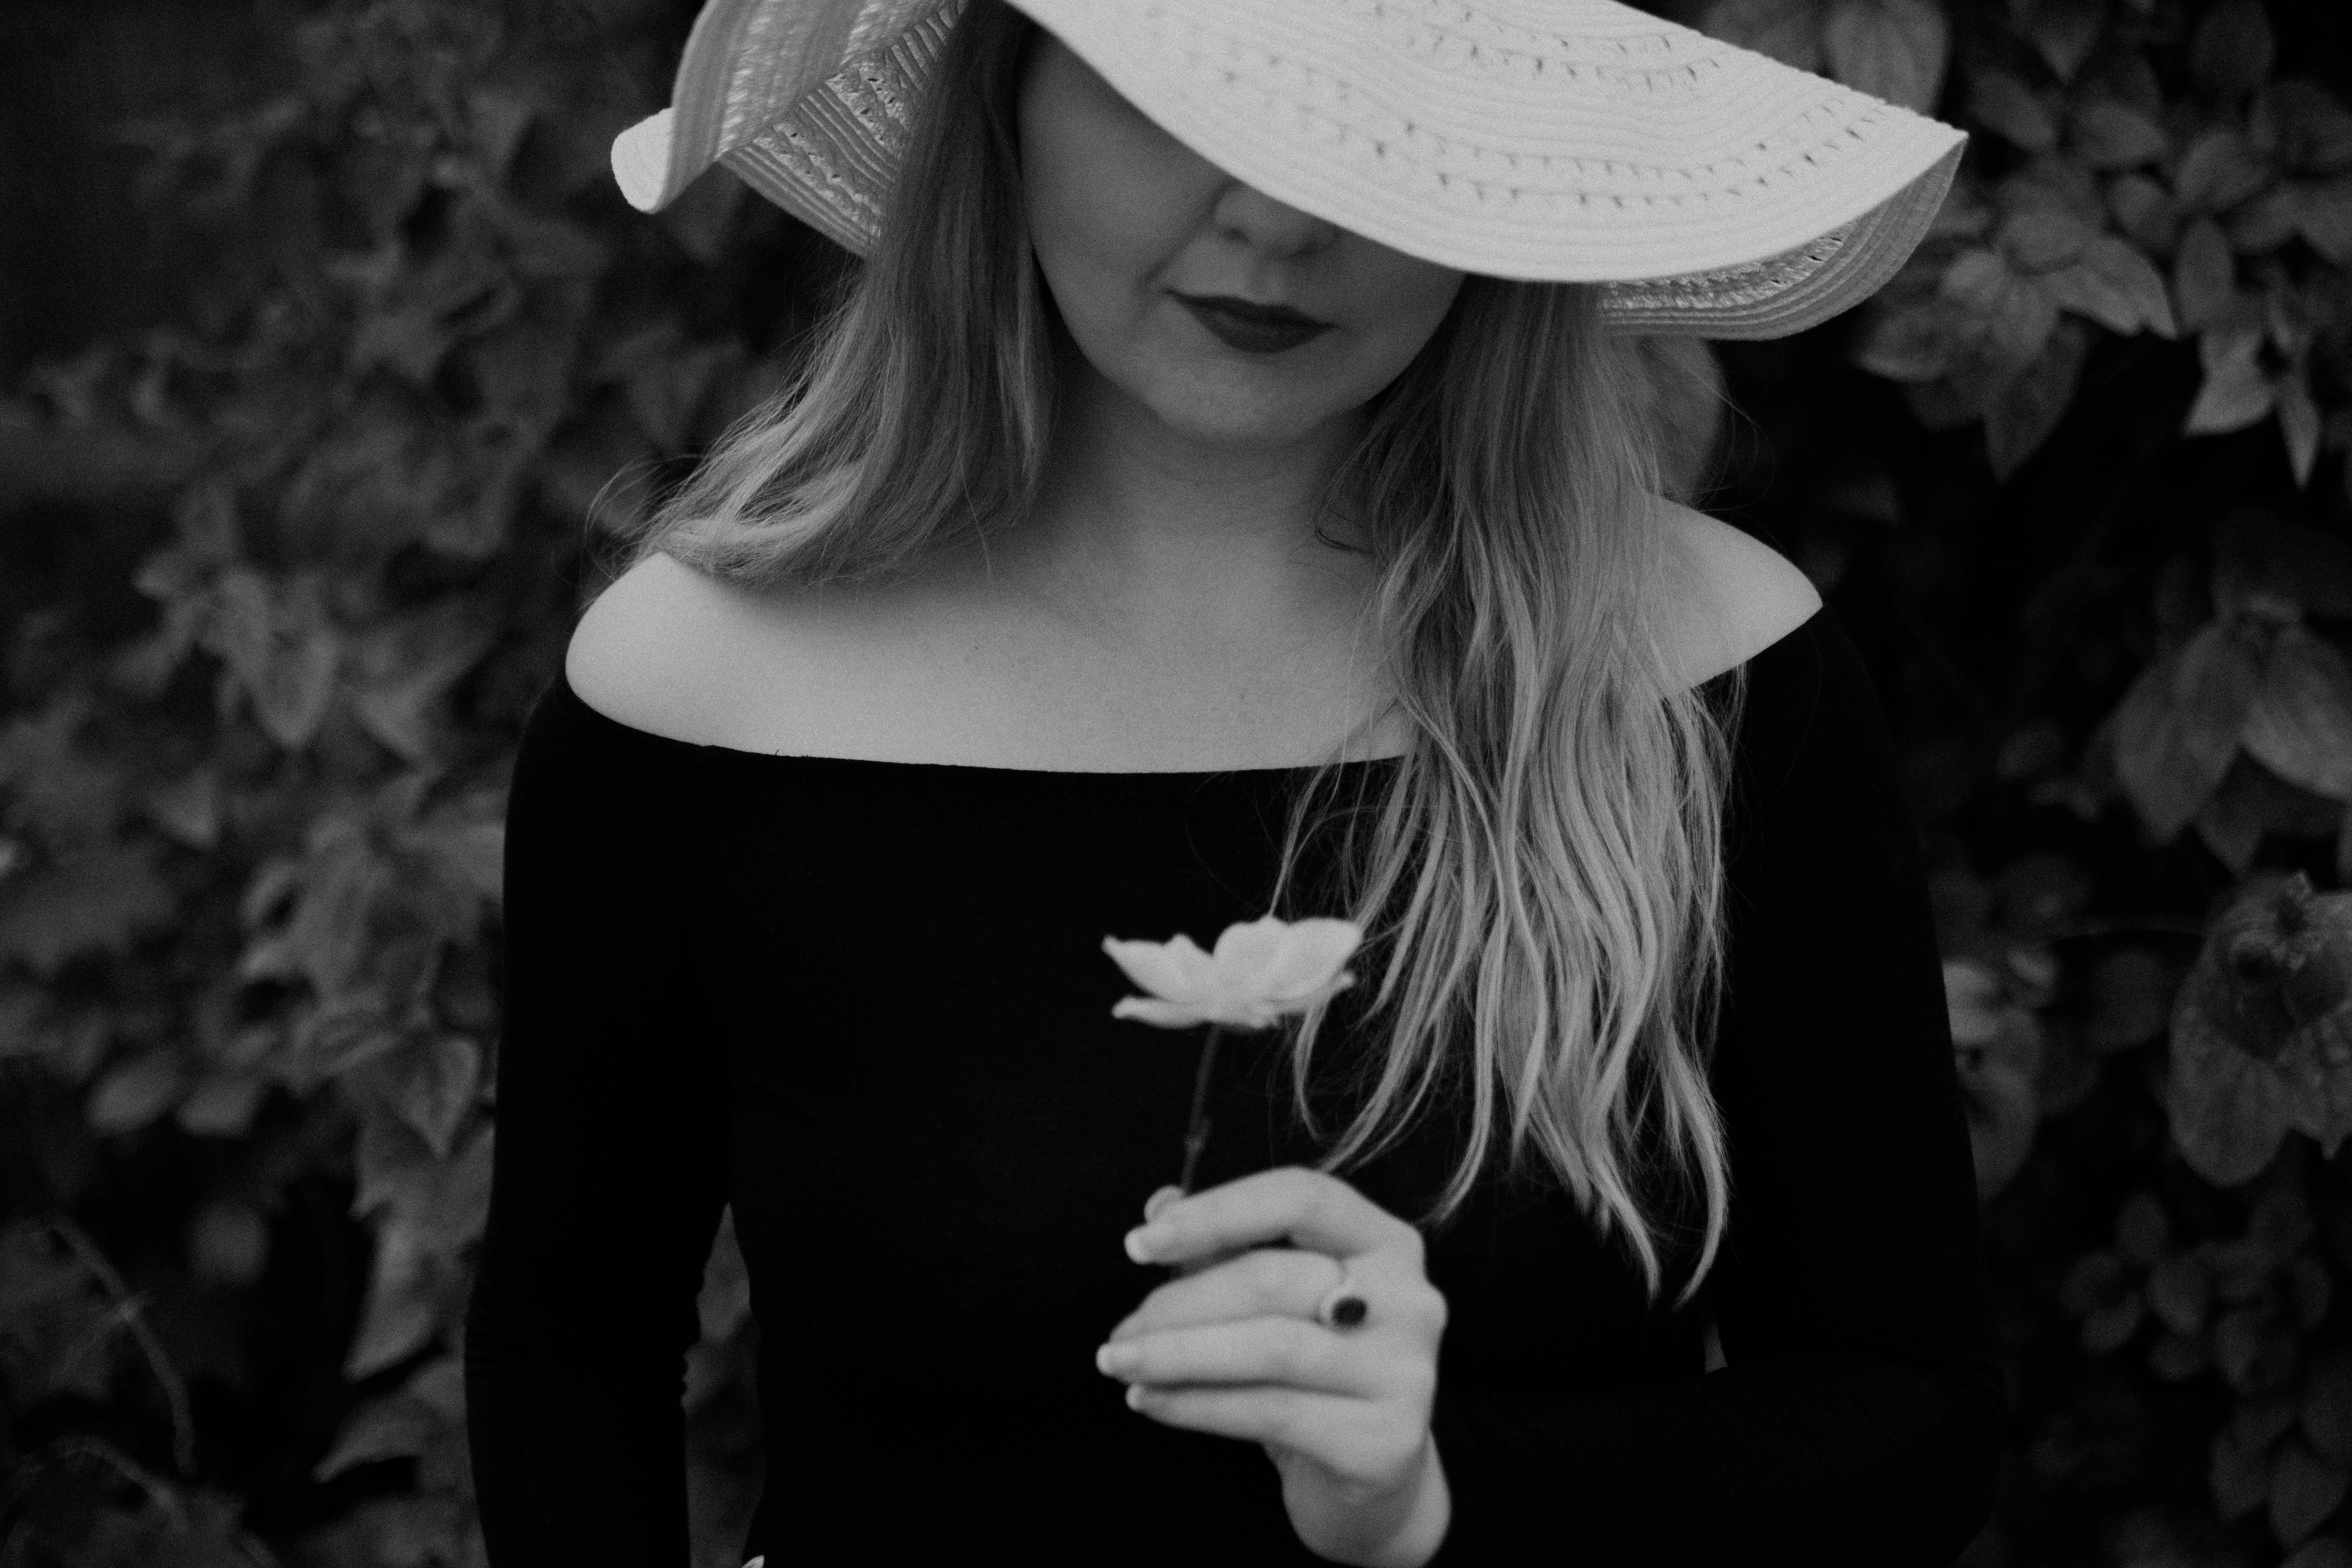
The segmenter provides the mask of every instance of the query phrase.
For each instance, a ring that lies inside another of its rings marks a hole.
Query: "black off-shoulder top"
[[[743,1552],[775,1568],[835,1562],[1308,1564],[1259,1445],[1166,1426],[1129,1408],[1093,1351],[1165,1276],[1121,1250],[1149,1194],[1176,1178],[1201,1036],[1111,1017],[1129,985],[1101,938],[1195,939],[1267,912],[1287,798],[1307,769],[1103,773],[753,753],[650,735],[593,710],[559,677],[530,716],[510,786],[493,1197],[465,1328],[471,1467],[495,1568],[641,1568],[688,1563],[681,1397],[699,1282],[723,1206],[731,1204],[759,1325],[765,1489]],[[1948,1564],[1987,1519],[2005,1411],[1977,1200],[1918,845],[1867,670],[1828,608],[1751,658],[1729,820],[1730,980],[1710,1077],[1727,1126],[1734,1191],[1727,1243],[1697,1307],[1650,1306],[1622,1245],[1604,1244],[1539,1158],[1515,1177],[1496,1162],[1450,1224],[1423,1227],[1428,1276],[1449,1303],[1433,1425],[1454,1504],[1436,1564]],[[1265,1035],[1229,1035],[1198,1187],[1316,1158]],[[1467,1122],[1457,1106],[1343,1179],[1394,1214],[1420,1216],[1453,1170]],[[1374,973],[1333,1004],[1317,1061],[1363,1060],[1353,1026]],[[1708,1372],[1700,1319],[1713,1310],[1726,1364]],[[1343,786],[1396,765],[1380,759],[1345,764]]]

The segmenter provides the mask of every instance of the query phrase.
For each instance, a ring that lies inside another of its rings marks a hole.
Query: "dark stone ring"
[[[1368,1314],[1368,1303],[1351,1286],[1347,1267],[1343,1261],[1340,1279],[1318,1308],[1317,1320],[1328,1327],[1341,1330],[1355,1328],[1364,1321]]]

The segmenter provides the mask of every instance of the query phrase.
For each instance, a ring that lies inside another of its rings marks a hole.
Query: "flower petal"
[[[1304,996],[1327,986],[1363,940],[1360,929],[1349,921],[1317,917],[1297,922],[1287,929],[1276,961],[1262,977],[1260,994],[1275,1000]]]
[[[1288,927],[1276,917],[1267,916],[1254,921],[1232,923],[1219,936],[1213,954],[1220,985],[1231,988],[1237,994],[1263,994],[1267,978],[1280,964],[1288,943]]]
[[[1206,1015],[1197,1008],[1156,998],[1127,997],[1118,1002],[1113,1008],[1113,1018],[1135,1018],[1158,1026],[1169,1028],[1188,1028],[1208,1020]]]
[[[1125,941],[1106,936],[1102,946],[1135,985],[1153,994],[1188,1003],[1204,998],[1213,987],[1213,963],[1188,937],[1181,933],[1169,942]]]

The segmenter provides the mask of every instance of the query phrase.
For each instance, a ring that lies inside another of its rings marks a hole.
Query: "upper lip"
[[[1289,306],[1255,301],[1237,297],[1185,295],[1180,292],[1175,296],[1188,304],[1210,307],[1252,321],[1272,324],[1325,327],[1333,324],[1309,316]]]

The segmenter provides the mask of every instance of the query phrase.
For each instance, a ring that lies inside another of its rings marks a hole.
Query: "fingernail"
[[[1130,1230],[1124,1238],[1125,1248],[1131,1259],[1139,1265],[1157,1260],[1160,1249],[1173,1239],[1168,1228],[1154,1224]]]
[[[1098,1371],[1107,1375],[1114,1375],[1133,1366],[1138,1359],[1138,1350],[1132,1345],[1107,1343],[1097,1349],[1096,1360]]]

